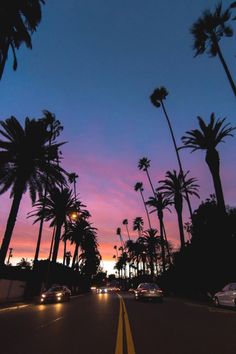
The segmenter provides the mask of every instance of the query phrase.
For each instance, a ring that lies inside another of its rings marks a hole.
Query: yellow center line
[[[116,347],[115,354],[123,354],[123,339],[124,341],[123,334],[123,322],[124,320],[124,325],[126,337],[127,353],[130,354],[135,354],[135,350],[133,338],[132,334],[129,320],[125,304],[123,298],[118,294],[117,294],[120,300],[119,318],[118,323],[118,329],[117,334]]]
[[[116,349],[115,354],[123,354],[123,326],[122,305],[121,299],[120,298],[119,305],[120,303],[119,314],[118,329],[117,334],[116,345]]]

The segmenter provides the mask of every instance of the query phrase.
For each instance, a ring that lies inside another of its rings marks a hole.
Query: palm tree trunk
[[[156,194],[154,189],[149,173],[147,168],[146,171],[145,169],[149,182],[149,183],[151,187],[152,191],[154,195],[154,198]]]
[[[66,253],[66,240],[64,240],[64,246],[63,259],[63,265],[65,265]]]
[[[165,228],[164,223],[163,221],[163,229],[164,237],[166,244],[167,253],[169,260],[169,264],[171,264],[171,259],[169,247],[167,237]]]
[[[51,242],[49,254],[49,258],[48,256],[49,261],[51,261],[53,246],[54,244],[55,234],[56,228],[54,225],[53,230],[53,232]]]
[[[126,228],[129,241],[130,240],[130,236],[128,228],[128,225],[126,223]]]
[[[177,211],[178,221],[180,236],[181,251],[183,248],[184,250],[185,245],[184,232],[183,223],[182,216],[182,212],[178,210],[175,211]]]
[[[76,260],[78,257],[78,252],[79,246],[80,245],[76,244],[73,257],[72,264],[71,268],[74,269]]]
[[[10,212],[8,219],[6,228],[2,242],[0,253],[0,267],[4,265],[5,260],[12,235],[16,220],[19,208],[23,193],[23,189],[18,187],[16,192],[15,192]]]
[[[213,180],[216,197],[218,206],[224,215],[226,214],[226,210],[223,192],[220,175],[219,169],[220,165],[219,155],[216,149],[209,151],[207,151],[206,157],[206,161],[209,167]]]
[[[221,50],[218,42],[216,41],[218,40],[213,39],[213,41],[217,49],[217,52],[220,60],[222,64],[228,79],[231,87],[235,96],[236,96],[236,87],[233,80],[232,76],[227,65],[225,61]]]
[[[163,268],[163,272],[165,272],[166,268],[165,250],[165,248],[164,234],[163,229],[164,227],[163,222],[163,218],[159,216],[160,230],[161,247],[162,263]]]
[[[142,198],[146,213],[149,226],[149,229],[153,228],[151,226],[151,224],[150,219],[148,211],[144,198],[142,191],[140,189],[140,193]]]
[[[176,142],[171,124],[168,116],[164,105],[162,99],[161,101],[161,105],[165,116],[168,124],[173,142],[176,153],[178,163],[181,175],[182,175],[184,185],[184,189],[189,211],[191,219],[192,221],[193,216],[192,209],[188,193],[185,182],[183,169],[179,154],[178,148]]]
[[[62,222],[59,222],[57,226],[56,227],[55,237],[54,244],[53,252],[52,257],[52,262],[55,263],[56,263],[58,254],[59,246],[61,235]]]

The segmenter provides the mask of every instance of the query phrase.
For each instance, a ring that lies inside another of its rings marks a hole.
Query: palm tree
[[[153,105],[158,108],[162,107],[171,135],[176,154],[180,172],[181,172],[183,179],[184,175],[181,161],[176,141],[169,117],[166,110],[163,100],[165,100],[168,95],[168,92],[165,87],[161,87],[156,89],[155,89],[150,97],[150,99]],[[186,187],[185,190],[185,194],[191,219],[193,215],[191,205]]]
[[[166,209],[170,211],[168,207],[171,203],[170,199],[164,196],[163,193],[158,192],[157,191],[155,199],[154,197],[150,197],[148,201],[146,203],[147,205],[155,208],[151,213],[155,211],[157,212],[158,217],[159,221],[161,246],[162,256],[163,271],[165,271],[166,267],[165,252],[165,245],[166,245],[168,253],[169,260],[170,262],[170,255],[168,247],[168,244],[165,232],[164,222],[163,219],[164,215],[163,214],[163,210]]]
[[[15,50],[20,48],[23,42],[26,46],[26,47],[32,49],[32,43],[31,36],[33,32],[35,32],[41,20],[41,4],[45,4],[44,0],[25,0],[17,1],[9,0],[1,1],[0,8],[0,80],[2,77],[3,73],[8,54],[9,48],[11,48],[13,55],[13,69],[16,70],[17,68],[17,61],[16,54]]]
[[[164,197],[169,198],[174,205],[177,214],[179,227],[180,239],[181,249],[183,249],[185,245],[184,232],[182,215],[183,205],[183,198],[186,198],[184,192],[186,188],[189,195],[193,195],[199,197],[198,192],[197,194],[198,186],[196,183],[196,179],[192,178],[186,179],[188,172],[183,176],[180,171],[178,175],[174,169],[173,172],[167,171],[166,175],[166,179],[158,182],[163,185],[157,189],[163,193]]]
[[[56,139],[59,136],[63,129],[63,127],[60,122],[61,121],[57,120],[54,114],[47,110],[43,111],[44,116],[40,119],[46,127],[46,128],[50,135],[49,144],[50,147],[53,141],[54,143]],[[39,254],[42,235],[43,230],[44,218],[43,216],[44,212],[44,206],[43,204],[42,217],[40,221],[40,222],[38,238],[36,248],[34,260],[34,266],[35,266],[38,259]],[[44,191],[44,198],[45,198],[48,192],[49,177],[47,174],[46,179],[46,181]]]
[[[142,217],[136,217],[133,222],[133,230],[136,231],[137,229],[138,233],[139,238],[141,235],[141,233],[143,229],[143,225],[144,223]]]
[[[72,270],[75,266],[76,262],[79,258],[78,253],[79,248],[83,249],[84,250],[86,246],[86,242],[88,241],[88,237],[92,237],[93,234],[94,238],[95,239],[96,239],[95,234],[96,228],[93,228],[89,222],[85,219],[81,218],[77,220],[77,221],[69,223],[63,235],[63,238],[70,240],[71,244],[75,244],[75,248],[72,263]]]
[[[122,237],[121,233],[121,229],[119,226],[116,231],[116,233],[119,237],[121,245],[122,248],[124,245],[123,237]]]
[[[157,250],[160,244],[160,239],[157,235],[157,230],[155,229],[149,229],[145,231],[144,231],[141,238],[146,250],[146,254],[149,260],[150,264],[151,276],[154,276],[154,262],[156,261],[157,257]]]
[[[34,223],[41,220],[43,211],[43,205],[45,202],[44,213],[44,217],[45,221],[51,221],[50,227],[54,226],[56,227],[55,231],[53,252],[52,255],[52,262],[55,263],[57,259],[62,228],[69,220],[70,212],[75,209],[79,209],[80,204],[75,205],[74,199],[72,195],[72,191],[67,188],[63,187],[55,187],[50,190],[48,195],[44,198],[39,199],[34,205],[37,209],[36,212],[31,213],[30,216],[36,216],[37,218]]]
[[[145,201],[143,194],[143,183],[141,182],[137,182],[134,187],[135,192],[136,191],[139,191],[143,202],[146,213],[149,226],[149,228],[151,228],[151,224],[149,215]]]
[[[68,179],[69,183],[73,184],[71,183],[73,183],[74,193],[74,197],[76,201],[77,194],[76,189],[76,179],[79,177],[76,173],[72,172],[73,173],[68,173]]]
[[[198,150],[206,150],[206,155],[205,159],[208,166],[210,170],[212,176],[218,205],[220,209],[224,214],[226,213],[225,204],[221,181],[220,174],[220,160],[218,150],[217,152],[216,147],[219,143],[223,142],[225,137],[229,136],[233,136],[232,131],[236,128],[230,126],[230,123],[224,124],[226,119],[226,118],[216,120],[213,112],[211,115],[209,124],[207,125],[201,117],[198,117],[198,120],[200,129],[191,130],[186,132],[186,135],[181,138],[184,144],[184,148],[191,148],[192,152]]]
[[[194,38],[194,44],[195,56],[200,55],[206,52],[210,57],[214,57],[218,56],[224,69],[234,94],[236,97],[236,87],[228,67],[223,56],[221,49],[219,45],[219,41],[224,37],[233,37],[233,31],[231,27],[226,23],[230,20],[231,14],[230,9],[222,10],[222,5],[220,2],[215,8],[214,13],[209,10],[204,11],[202,16],[193,24],[190,31]]]
[[[150,160],[148,158],[144,157],[140,159],[138,164],[138,168],[141,170],[145,171],[147,175],[150,185],[154,195],[155,195],[155,191],[149,174],[148,169],[150,166]]]
[[[15,224],[18,211],[23,194],[29,189],[31,199],[34,203],[38,194],[41,196],[47,182],[51,185],[59,183],[66,183],[62,173],[66,172],[57,164],[58,150],[62,143],[49,143],[51,136],[47,129],[46,125],[42,120],[38,120],[26,118],[24,128],[15,117],[12,117],[0,122],[0,135],[4,138],[0,140],[0,153],[1,169],[6,173],[0,175],[0,195],[11,188],[10,196],[13,200],[4,235],[1,247],[0,256],[0,267],[4,264],[5,259],[13,231]]]
[[[122,223],[122,224],[126,226],[127,235],[129,240],[130,240],[130,236],[128,226],[128,220],[126,219],[124,219]]]

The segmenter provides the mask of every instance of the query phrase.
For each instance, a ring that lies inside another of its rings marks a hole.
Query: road
[[[73,299],[68,303],[40,305],[30,305],[20,308],[0,310],[0,354],[7,354],[152,354],[236,354],[236,311],[228,309],[220,309],[210,306],[193,303],[186,300],[171,298],[166,298],[163,304],[148,302],[136,302],[130,294],[122,292],[119,296],[115,294],[83,295]]]

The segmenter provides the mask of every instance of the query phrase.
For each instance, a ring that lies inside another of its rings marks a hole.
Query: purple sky
[[[50,0],[43,8],[43,19],[37,31],[33,36],[33,50],[29,51],[23,47],[17,53],[19,64],[17,72],[12,72],[10,55],[0,87],[1,120],[14,114],[22,123],[26,116],[40,118],[42,109],[47,109],[55,113],[64,126],[62,140],[68,141],[63,150],[64,156],[63,167],[79,174],[78,187],[80,197],[92,214],[92,220],[99,231],[99,241],[104,260],[112,260],[114,244],[118,243],[116,228],[122,225],[122,220],[128,218],[130,226],[136,216],[145,216],[139,195],[132,188],[137,181],[143,181],[147,198],[152,195],[144,174],[137,169],[138,160],[145,155],[151,160],[150,172],[156,185],[168,169],[177,168],[176,158],[163,112],[150,105],[149,96],[156,87],[165,86],[170,93],[166,101],[166,106],[171,119],[178,143],[185,131],[197,127],[196,115],[201,115],[207,122],[212,111],[218,117],[226,117],[235,126],[235,100],[219,60],[205,55],[193,59],[192,40],[189,29],[205,8],[214,8],[215,1],[198,0],[188,1],[125,0],[118,1],[72,0]],[[26,215],[32,206],[25,194],[11,243],[15,256],[33,258],[38,226],[32,226]],[[236,174],[235,163],[236,139],[230,138],[219,147],[222,179],[226,202],[232,206],[236,206]],[[211,178],[204,160],[204,152],[197,152],[181,151],[184,168],[191,171],[191,175],[199,179],[201,201],[214,191]],[[236,80],[236,37],[221,40],[222,49],[233,76]],[[172,243],[178,245],[178,231],[174,209],[171,214],[166,213],[167,230]],[[11,202],[6,194],[1,196],[0,215],[0,231],[3,235]],[[47,254],[51,231],[46,229],[43,239],[42,258]],[[195,207],[199,204],[199,200],[192,200]],[[229,5],[232,1],[224,1],[223,6]],[[185,221],[189,218],[186,212]]]

